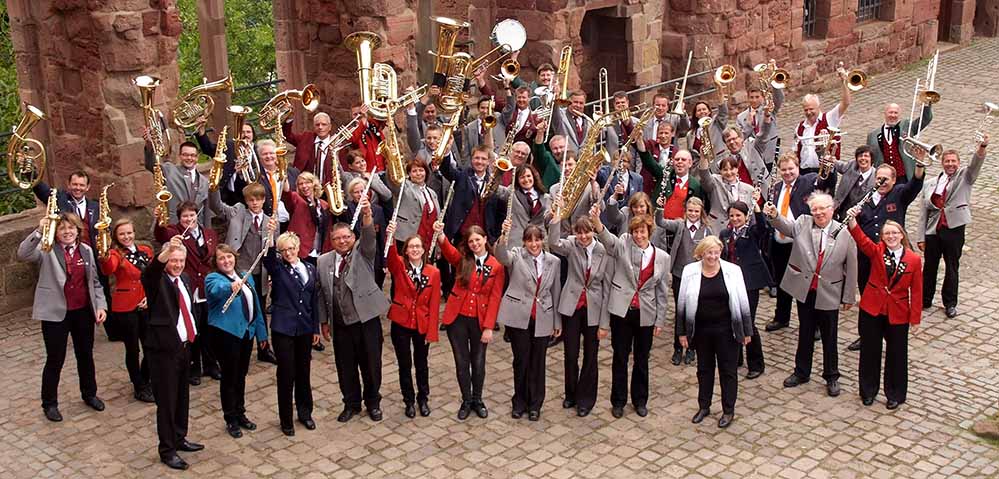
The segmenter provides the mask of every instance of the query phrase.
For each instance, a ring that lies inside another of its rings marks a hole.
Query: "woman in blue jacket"
[[[230,245],[222,244],[216,248],[215,260],[218,271],[208,274],[205,280],[205,288],[209,310],[208,325],[215,330],[208,336],[219,361],[222,375],[220,382],[220,398],[227,432],[234,438],[242,437],[241,429],[256,430],[256,425],[245,416],[245,380],[248,370],[254,339],[263,347],[267,348],[267,329],[263,317],[261,304],[252,276],[246,276],[246,283],[241,280],[243,273],[235,269],[238,254]],[[233,293],[238,293],[231,305],[223,312],[223,305]]]

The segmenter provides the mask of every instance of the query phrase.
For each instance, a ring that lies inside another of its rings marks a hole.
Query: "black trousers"
[[[213,341],[210,337],[214,328],[209,328],[207,320],[208,311],[207,302],[195,303],[193,308],[194,318],[200,340],[196,340],[191,346],[191,358],[192,364],[189,371],[191,377],[200,377],[203,373],[213,369],[218,369],[218,362],[212,348]]]
[[[925,248],[923,274],[923,305],[931,305],[936,292],[937,276],[940,259],[944,259],[945,269],[944,278],[941,292],[944,307],[956,306],[958,301],[959,277],[960,260],[965,239],[965,225],[951,229],[942,229],[933,234],[926,234],[925,239]]]
[[[227,424],[236,423],[239,418],[245,414],[245,386],[253,345],[253,341],[248,332],[241,339],[221,329],[213,327],[211,338],[213,342],[212,348],[218,355],[222,377],[219,383],[221,406],[224,419]]]
[[[447,327],[447,335],[453,351],[457,378],[463,403],[469,403],[482,402],[482,393],[485,375],[485,360],[487,344],[481,342],[482,331],[477,318],[459,315],[452,324]]]
[[[438,246],[435,250],[435,254],[439,256],[434,265],[439,269],[441,275],[442,291],[442,298],[448,298],[451,291],[454,285],[455,279],[455,273],[450,264],[445,260],[440,252],[440,247]]]
[[[598,384],[598,362],[599,340],[597,335],[599,326],[587,326],[587,306],[576,310],[572,316],[563,316],[563,332],[565,352],[564,361],[565,387],[565,398],[574,401],[579,409],[591,409],[595,406]],[[583,351],[582,369],[579,365],[579,352],[581,343]]]
[[[681,278],[673,275],[671,285],[674,301],[674,309],[675,313],[674,317],[674,321],[683,321],[683,319],[678,317],[678,301]],[[674,352],[682,352],[683,349],[679,340],[679,336],[676,332],[675,323],[673,328],[674,336],[673,346]]]
[[[382,377],[382,366],[381,359],[383,338],[380,319],[376,317],[364,322],[360,322],[350,325],[333,323],[333,340],[334,356],[340,388],[345,406],[359,412],[363,397],[364,405],[370,410],[380,408],[380,388]]]
[[[907,394],[907,344],[909,324],[893,325],[889,323],[887,315],[873,316],[861,310],[860,315],[861,348],[860,353],[859,374],[860,394],[862,398],[875,398],[880,388],[882,341],[886,344],[884,373],[885,397],[900,403],[905,402]]]
[[[252,274],[256,294],[259,299],[262,306],[266,307],[265,303],[266,299],[263,289],[264,289],[262,273]],[[268,332],[268,337],[270,337],[269,318],[265,311],[262,311],[262,316],[265,322],[265,328]],[[258,343],[258,349],[264,349],[260,348]]]
[[[128,312],[110,313],[110,317],[115,321],[125,347],[125,362],[131,383],[137,388],[149,384],[149,372],[147,358],[143,356],[140,361],[141,346],[145,336],[145,321],[143,317],[147,312],[135,310]]]
[[[159,442],[158,450],[161,457],[168,457],[176,454],[178,444],[187,437],[189,409],[189,386],[188,382],[191,350],[189,343],[185,343],[179,350],[171,351],[147,350],[153,392],[157,408],[156,417]]]
[[[42,335],[46,351],[46,359],[42,374],[41,400],[43,408],[58,405],[58,387],[68,345],[68,337],[72,335],[74,352],[77,362],[80,390],[82,398],[94,397],[97,393],[93,352],[95,329],[95,319],[89,304],[83,308],[67,311],[63,321],[41,321]]]
[[[275,332],[270,336],[277,361],[277,388],[280,425],[283,429],[293,427],[292,407],[294,394],[294,404],[300,419],[311,418],[313,407],[313,400],[310,379],[312,335],[306,334],[295,336],[290,336]]]
[[[765,365],[761,338],[755,322],[757,309],[759,302],[760,290],[747,290],[749,304],[751,312],[751,319],[753,322],[752,334],[750,343],[745,346],[746,363],[748,371],[756,371],[763,372],[765,369]],[[742,346],[740,342],[739,351],[740,359],[742,355]]]
[[[649,382],[649,360],[653,337],[654,326],[644,327],[640,325],[640,309],[630,309],[625,317],[611,316],[612,350],[613,348],[611,404],[615,407],[622,407],[627,403],[628,395],[628,364],[634,348],[634,362],[631,377],[631,398],[634,406],[645,406],[648,400]]]
[[[799,322],[799,330],[794,372],[799,378],[806,379],[810,378],[814,348],[814,337],[816,329],[820,332],[823,354],[823,377],[826,381],[837,380],[840,376],[838,368],[837,334],[838,310],[821,310],[815,309],[815,291],[810,291],[805,302],[797,302]]]
[[[723,413],[733,414],[738,392],[737,360],[740,343],[736,341],[730,326],[725,328],[709,328],[697,329],[692,339],[697,356],[698,404],[700,409],[709,409],[713,398],[714,382],[714,374],[717,367],[721,389],[722,407]]]
[[[788,265],[793,244],[783,244],[771,239],[771,246],[770,257],[774,274],[774,280],[777,287],[776,307],[773,320],[778,323],[785,324],[789,324],[791,314],[792,296],[779,287]]]
[[[426,336],[413,329],[406,328],[394,322],[390,325],[390,336],[395,352],[399,369],[399,375],[400,387],[405,404],[413,404],[415,400],[422,403],[428,401],[429,391],[429,368],[428,364],[429,346],[426,340]],[[415,366],[416,386],[418,387],[414,393],[413,377],[410,370]]]
[[[511,339],[513,359],[514,393],[512,399],[512,410],[517,412],[534,411],[540,411],[545,397],[545,363],[547,347],[549,336],[535,337],[535,320],[530,320],[527,329],[516,328],[507,326]]]

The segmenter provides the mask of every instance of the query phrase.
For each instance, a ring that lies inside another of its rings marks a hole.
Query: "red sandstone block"
[[[556,12],[564,8],[568,5],[568,0],[537,0],[536,6],[539,11],[548,12]]]
[[[850,34],[852,31],[856,23],[855,19],[855,15],[851,13],[852,14],[843,14],[829,19],[829,26],[827,34],[827,38],[832,38]]]
[[[727,22],[727,30],[726,34],[728,38],[739,38],[745,36],[749,31],[751,19],[748,15],[737,15],[729,18]]]
[[[931,0],[915,0],[913,6],[912,24],[920,24],[932,19],[936,19],[939,13],[940,4],[939,1]]]
[[[660,43],[661,47],[661,54],[663,58],[681,58],[686,56],[689,49],[686,35],[672,32],[664,32]]]

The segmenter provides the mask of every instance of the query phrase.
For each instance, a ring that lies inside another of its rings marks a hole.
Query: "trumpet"
[[[920,141],[917,137],[907,137],[902,139],[902,149],[904,153],[912,157],[918,166],[925,168],[937,161],[937,160],[943,152],[942,144],[932,144]],[[921,161],[916,154],[919,150],[927,153],[928,161]]]
[[[866,73],[859,69],[852,69],[848,71],[843,67],[844,63],[840,61],[837,71],[843,78],[846,85],[849,90],[855,92],[859,91],[866,87],[868,82],[868,77]]]
[[[150,142],[158,162],[160,158],[166,157],[170,153],[171,145],[169,131],[164,128],[163,116],[161,112],[153,107],[153,103],[155,90],[161,83],[160,79],[156,77],[146,75],[142,75],[133,79],[132,83],[140,89],[141,100],[140,104],[144,111],[144,119],[146,128],[148,129]]]
[[[723,102],[728,100],[726,99],[734,93],[734,81],[737,75],[737,72],[734,66],[726,64],[717,68],[714,74],[713,79],[714,82]]]
[[[215,102],[210,93],[228,91],[231,95],[234,91],[231,73],[216,82],[205,82],[191,89],[172,109],[171,114],[174,124],[182,130],[193,129],[199,129],[207,123],[215,107]]]
[[[110,228],[112,221],[110,214],[110,207],[107,193],[109,188],[114,187],[113,181],[111,184],[104,186],[101,194],[99,198],[99,217],[94,226],[96,230],[95,249],[97,250],[99,258],[106,258],[111,245]]]
[[[692,51],[689,51],[688,58],[682,83],[675,87],[674,102],[674,106],[672,113],[676,115],[684,115],[683,103],[686,85],[692,60]]]
[[[306,111],[313,112],[318,108],[320,101],[320,96],[317,88],[312,84],[308,84],[301,90],[287,90],[279,93],[270,99],[260,111],[258,117],[258,124],[265,131],[274,132],[275,140],[279,147],[285,145],[285,140],[281,125],[293,112],[294,107],[292,100],[298,100]]]
[[[245,121],[245,117],[252,112],[252,108],[238,105],[232,105],[226,108],[234,117],[234,141],[236,149],[236,169],[247,183],[255,182],[260,173],[260,167],[253,158],[253,146],[250,141],[242,138],[242,132]]]
[[[45,147],[37,140],[27,136],[38,122],[46,118],[45,114],[39,109],[24,102],[24,114],[20,122],[12,131],[12,137],[7,146],[7,168],[9,181],[22,189],[29,189],[36,185],[41,179],[44,173],[46,158]]]
[[[217,139],[216,150],[211,168],[209,174],[209,191],[217,191],[220,183],[226,158],[227,142],[228,125],[224,125]]]
[[[495,106],[495,102],[494,97],[491,97],[488,103],[488,110],[486,114],[482,119],[482,124],[485,129],[490,130],[496,126],[497,122],[497,117],[494,111]]]
[[[480,199],[485,200],[492,196],[498,188],[501,178],[505,172],[509,171],[514,167],[509,158],[509,154],[512,148],[517,131],[511,128],[508,132],[504,143],[493,165],[490,178],[480,194]]]
[[[40,248],[42,252],[49,252],[54,244],[57,228],[60,221],[59,209],[57,196],[57,190],[53,188],[47,201],[46,216],[49,221],[42,227],[41,234]]]

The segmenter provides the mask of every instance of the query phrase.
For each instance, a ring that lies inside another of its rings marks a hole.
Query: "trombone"
[[[902,133],[907,137],[911,136],[918,139],[922,129],[922,120],[925,109],[931,105],[936,103],[941,99],[941,95],[934,89],[935,79],[939,56],[938,50],[929,62],[927,68],[927,73],[925,78],[917,78],[913,94],[913,98],[910,113],[908,131]],[[919,118],[914,118],[918,102],[920,104],[919,111]],[[915,122],[915,134],[911,131]]]
[[[680,85],[675,86],[675,104],[672,113],[676,115],[684,115],[685,113],[683,106],[684,94],[692,59],[692,49],[688,54],[688,58],[683,79]]]
[[[608,73],[606,68],[601,67],[598,74],[598,101],[593,106],[593,118],[599,117],[611,111],[610,104],[610,99],[608,83]]]

